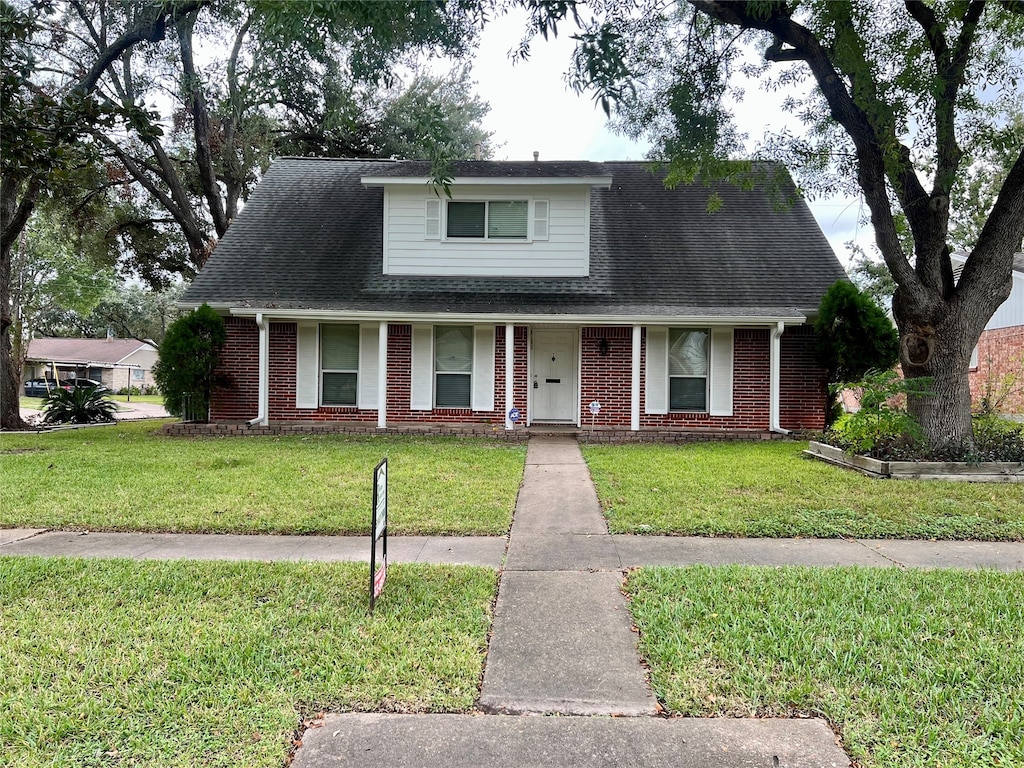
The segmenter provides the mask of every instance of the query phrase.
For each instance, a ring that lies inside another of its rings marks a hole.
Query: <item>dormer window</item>
[[[529,204],[527,200],[489,200],[485,201],[447,201],[446,237],[451,239],[464,238],[481,239],[524,240],[528,239],[528,214]]]

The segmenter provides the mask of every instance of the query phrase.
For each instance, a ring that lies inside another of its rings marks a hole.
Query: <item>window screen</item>
[[[527,201],[493,201],[488,203],[488,226],[487,237],[498,239],[527,239]]]
[[[525,240],[528,235],[527,217],[529,205],[527,200],[502,200],[482,202],[449,201],[447,205],[447,218],[446,233],[449,238],[509,239]]]
[[[707,411],[707,385],[709,365],[709,344],[710,336],[708,330],[670,329],[669,336],[669,404],[670,410],[684,410]]]
[[[326,405],[356,405],[359,351],[359,327],[355,325],[321,325],[321,404]]]
[[[471,326],[435,326],[435,407],[470,408],[471,388],[471,375],[473,359],[473,330]]]
[[[485,233],[486,203],[482,202],[459,202],[449,201],[447,211],[447,236],[451,238],[483,238]]]

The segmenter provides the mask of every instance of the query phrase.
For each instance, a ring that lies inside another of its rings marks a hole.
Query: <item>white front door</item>
[[[560,330],[534,329],[533,334],[532,377],[532,422],[577,423],[577,373],[578,369],[577,334],[575,329]]]

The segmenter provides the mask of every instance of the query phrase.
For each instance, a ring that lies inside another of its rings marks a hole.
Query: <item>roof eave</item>
[[[803,325],[808,317],[795,309],[771,314],[646,314],[598,315],[583,313],[554,314],[497,312],[480,313],[470,312],[405,312],[366,310],[285,309],[234,306],[225,309],[230,315],[240,317],[255,317],[258,313],[267,319],[299,321],[328,321],[413,323],[455,323],[482,324],[619,326],[626,325],[670,325],[674,324],[735,326],[748,325]]]
[[[587,186],[594,188],[610,188],[612,180],[612,176],[554,176],[532,177],[471,177],[461,176],[451,180],[447,183],[452,186],[474,185],[481,186]],[[426,176],[416,177],[365,176],[360,179],[362,184],[369,187],[393,186],[434,185],[434,180]]]

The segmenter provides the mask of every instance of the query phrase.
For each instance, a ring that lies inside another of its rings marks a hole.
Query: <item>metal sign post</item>
[[[370,580],[370,610],[373,611],[377,599],[381,594],[386,580],[387,568],[387,519],[388,507],[387,474],[388,465],[387,458],[383,458],[374,469],[371,533]],[[380,567],[378,569],[376,557],[378,540],[382,543]]]
[[[596,416],[598,415],[601,409],[601,405],[599,401],[595,400],[589,403],[588,409],[591,415],[591,430],[595,429],[594,428]]]

